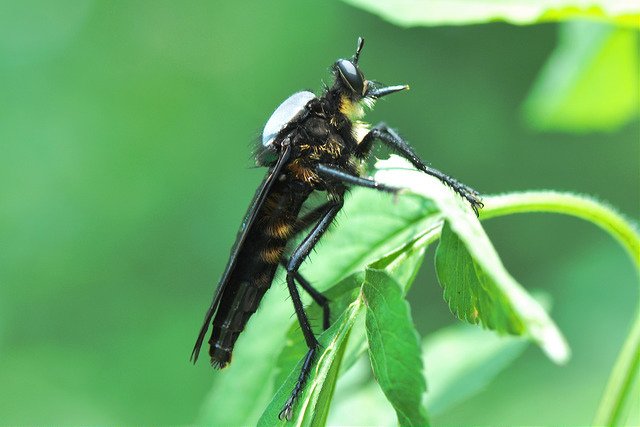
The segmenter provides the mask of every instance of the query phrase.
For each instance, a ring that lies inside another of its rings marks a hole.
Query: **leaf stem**
[[[611,207],[587,196],[551,191],[534,191],[530,192],[513,193],[488,197],[484,199],[485,206],[481,212],[481,220],[509,214],[520,213],[543,212],[566,214],[587,220],[599,226],[613,236],[625,249],[635,264],[636,270],[640,272],[640,235],[635,225]],[[593,425],[622,425],[626,408],[631,398],[633,386],[640,378],[640,318],[638,310],[634,317],[633,326],[616,361],[604,392]]]
[[[487,219],[508,214],[537,212],[558,213],[569,215],[584,219],[597,225],[606,231],[619,241],[631,257],[638,271],[640,268],[640,235],[636,227],[627,219],[613,208],[589,196],[551,191],[529,191],[531,192],[512,193],[487,197],[483,200],[486,206],[480,212],[480,219]]]
[[[593,425],[599,425],[616,426],[625,424],[624,419],[626,406],[633,393],[633,386],[638,380],[638,373],[640,369],[640,316],[636,313],[634,324],[630,333],[615,364],[602,397]]]

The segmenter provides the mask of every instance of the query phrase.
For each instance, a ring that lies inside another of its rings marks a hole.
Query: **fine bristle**
[[[228,361],[222,361],[214,359],[212,359],[211,362],[211,366],[216,369],[222,369],[226,367],[229,363]]]
[[[361,101],[364,106],[371,110],[375,106],[376,98],[366,97],[361,100]]]

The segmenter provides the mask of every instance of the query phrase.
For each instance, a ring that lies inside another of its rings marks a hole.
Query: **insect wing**
[[[273,184],[279,175],[290,156],[290,145],[284,147],[279,156],[276,163],[257,191],[251,203],[244,220],[231,253],[229,261],[215,292],[212,302],[207,311],[197,339],[191,355],[191,359],[194,363],[197,361],[201,347],[210,324],[220,302],[223,292],[228,284],[231,273],[235,267],[238,255],[255,220],[257,214],[264,202]]]

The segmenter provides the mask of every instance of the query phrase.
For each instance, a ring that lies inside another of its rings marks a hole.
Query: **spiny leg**
[[[302,263],[335,218],[338,212],[343,206],[342,194],[340,194],[338,199],[329,205],[325,213],[311,231],[293,253],[287,265],[287,274],[286,278],[287,284],[298,320],[307,345],[309,349],[304,359],[298,379],[290,396],[279,415],[279,419],[285,419],[290,420],[293,415],[293,407],[308,378],[319,344],[313,333],[308,319],[304,310],[295,282],[295,276]]]
[[[323,310],[323,330],[329,329],[330,324],[330,309],[329,305],[330,301],[321,293],[314,288],[299,272],[296,272],[294,277],[297,282],[312,298]],[[318,221],[325,215],[328,210],[334,203],[333,201],[328,201],[313,209],[297,221],[294,230],[294,235],[296,235]],[[281,265],[286,269],[289,262],[288,260],[283,258],[281,261]]]
[[[298,379],[288,400],[279,414],[279,419],[291,420],[293,415],[293,407],[306,382],[312,366],[319,344],[313,333],[309,322],[304,311],[300,297],[293,279],[294,274],[287,274],[287,285],[289,290],[296,314],[308,348],[308,352],[305,356]]]
[[[370,130],[358,146],[356,156],[362,159],[367,158],[371,151],[374,140],[380,140],[386,145],[394,151],[411,162],[416,168],[430,175],[435,177],[451,188],[469,203],[477,216],[478,210],[484,206],[478,192],[453,178],[438,170],[425,165],[411,146],[393,130],[383,123],[380,123]]]
[[[313,224],[317,223],[320,219],[326,212],[333,203],[333,201],[328,201],[318,206],[304,215],[304,216],[296,221],[294,228],[293,235],[296,235],[304,230]],[[286,264],[282,265],[286,268]]]
[[[324,164],[317,164],[316,171],[323,177],[339,181],[347,184],[369,188],[392,193],[397,193],[401,190],[399,189],[387,186],[371,179],[359,177],[335,167]]]
[[[317,290],[297,271],[294,275],[295,281],[302,287],[323,310],[323,330],[327,330],[330,325],[330,312],[329,299]],[[280,263],[286,268],[289,260],[283,259]]]

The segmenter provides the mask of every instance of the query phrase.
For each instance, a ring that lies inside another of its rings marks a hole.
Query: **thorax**
[[[338,109],[328,108],[321,98],[317,103],[311,106],[311,113],[297,128],[291,136],[292,158],[287,168],[294,177],[315,186],[323,187],[323,182],[315,172],[315,166],[320,163],[333,166],[353,174],[359,174],[359,163],[353,155],[359,141],[354,136],[354,129],[352,121],[342,112]]]

